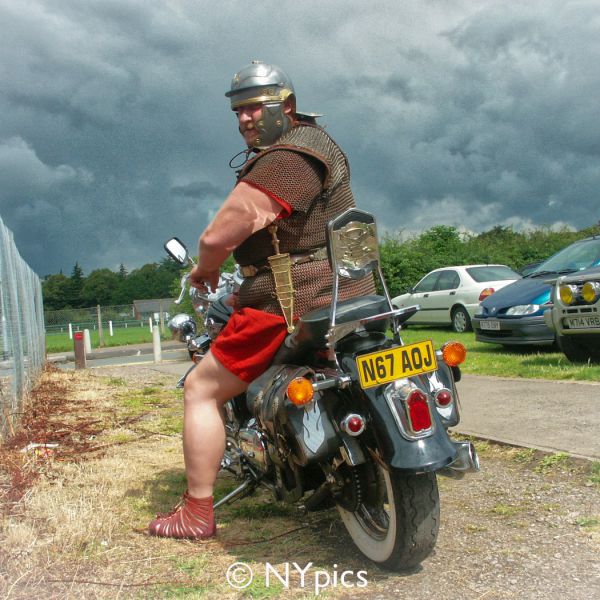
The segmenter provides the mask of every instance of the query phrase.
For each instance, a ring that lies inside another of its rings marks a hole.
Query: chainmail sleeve
[[[259,160],[251,171],[240,179],[266,193],[281,204],[288,205],[293,210],[305,213],[309,210],[314,199],[321,192],[325,175],[325,169],[317,160],[305,154],[286,149],[280,149],[266,154]],[[277,177],[272,176],[277,173]]]

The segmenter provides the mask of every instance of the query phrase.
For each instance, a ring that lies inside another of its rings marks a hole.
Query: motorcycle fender
[[[431,399],[430,408],[433,424],[433,433],[427,437],[420,439],[410,440],[402,435],[384,395],[385,385],[362,390],[356,382],[355,387],[357,393],[362,393],[370,409],[372,424],[385,463],[396,469],[414,472],[425,472],[438,470],[453,462],[458,455],[455,446],[449,438],[441,418]],[[355,361],[350,357],[344,357],[343,362],[344,371],[351,373],[354,380],[358,382],[358,374]]]

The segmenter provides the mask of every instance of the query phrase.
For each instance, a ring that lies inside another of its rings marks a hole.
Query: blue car
[[[480,303],[480,311],[472,319],[475,336],[478,341],[507,345],[552,345],[555,341],[555,331],[547,326],[543,314],[551,305],[550,295],[552,286],[545,281],[555,279],[560,275],[572,273],[595,266],[600,265],[600,236],[594,236],[573,243],[541,263],[532,271],[522,278],[507,286],[500,289]]]

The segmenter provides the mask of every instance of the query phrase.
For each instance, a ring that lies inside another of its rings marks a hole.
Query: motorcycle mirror
[[[164,247],[165,250],[169,255],[172,258],[177,262],[182,265],[186,264],[188,260],[188,251],[185,245],[176,237],[174,237],[165,242]]]

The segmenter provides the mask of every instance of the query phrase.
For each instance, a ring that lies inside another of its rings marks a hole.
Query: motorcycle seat
[[[330,325],[331,308],[328,306],[323,308],[311,311],[302,316],[297,324],[294,332],[288,336],[275,356],[273,364],[294,363],[302,359],[306,352],[326,348],[326,335]],[[350,299],[338,303],[336,314],[336,324],[341,324],[388,312],[390,308],[385,297],[377,295],[369,295]],[[366,330],[385,332],[388,326],[388,320],[384,319],[367,325]]]

